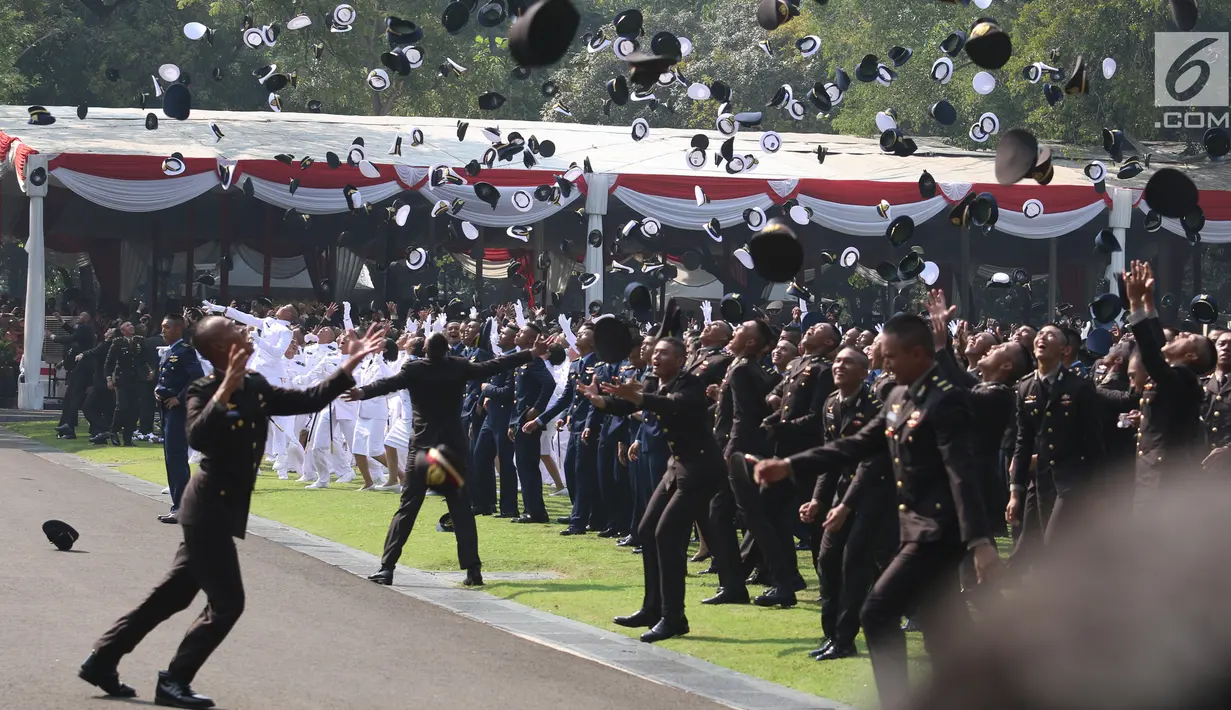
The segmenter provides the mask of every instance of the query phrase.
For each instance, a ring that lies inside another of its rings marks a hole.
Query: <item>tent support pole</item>
[[[1056,312],[1057,302],[1058,254],[1057,238],[1048,239],[1049,249],[1048,276],[1048,316],[1044,322],[1050,322]]]
[[[41,371],[42,367],[43,342],[45,333],[45,298],[46,294],[45,273],[44,204],[48,190],[47,184],[36,186],[26,182],[24,186],[29,200],[29,233],[25,245],[28,255],[23,352],[21,364],[21,378],[18,390],[18,407],[23,410],[42,410],[44,406],[44,395]],[[25,169],[27,175],[36,169],[47,167],[47,156],[38,154],[30,154]]]

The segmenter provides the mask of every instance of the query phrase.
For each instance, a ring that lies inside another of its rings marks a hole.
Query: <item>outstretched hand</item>
[[[926,304],[930,319],[930,323],[935,349],[940,350],[946,347],[948,343],[948,322],[956,313],[956,308],[948,305],[942,289],[933,289],[928,293]]]
[[[601,384],[601,390],[606,394],[638,404],[641,400],[644,387],[641,382],[633,381],[621,382],[609,383],[605,382]]]
[[[1134,261],[1124,275],[1125,288],[1131,310],[1135,311],[1146,310],[1152,310],[1154,306],[1153,290],[1155,282],[1150,263],[1142,261]]]
[[[531,348],[533,354],[537,357],[544,357],[548,353],[550,342],[547,338],[540,334],[536,339]]]

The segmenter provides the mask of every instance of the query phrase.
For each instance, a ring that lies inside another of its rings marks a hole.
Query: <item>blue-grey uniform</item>
[[[186,414],[185,401],[189,385],[204,376],[203,370],[193,347],[181,339],[169,346],[160,358],[155,394],[162,407],[164,438],[164,457],[172,503],[171,510],[173,514],[178,512],[182,494],[189,481],[190,472],[186,424]],[[173,397],[173,406],[168,406]]]
[[[533,522],[548,522],[542,491],[542,481],[539,472],[541,449],[541,436],[539,432],[524,433],[521,426],[533,420],[538,420],[541,427],[542,421],[540,415],[546,411],[556,387],[556,382],[543,358],[535,357],[529,363],[514,369],[514,413],[509,420],[509,432],[514,442],[514,456],[518,479],[521,485],[524,508],[524,517]],[[514,486],[513,495],[517,492]]]
[[[586,419],[592,406],[586,397],[577,392],[578,385],[588,385],[594,375],[597,357],[594,353],[589,353],[570,363],[566,386],[562,394],[552,406],[540,417],[540,421],[549,422],[563,413],[569,433],[564,462],[564,474],[573,507],[569,519],[569,526],[565,534],[580,534],[585,532],[588,524],[596,526],[600,523],[594,512],[600,507],[597,474],[595,463],[596,442],[583,440],[582,434]]]
[[[479,402],[486,402],[485,416],[474,441],[473,455],[474,469],[473,507],[484,513],[489,513],[497,506],[495,460],[499,456],[500,479],[501,483],[499,512],[502,517],[517,517],[517,481],[514,457],[513,442],[508,439],[507,431],[513,400],[513,377],[511,372],[501,372],[488,379],[481,387]]]

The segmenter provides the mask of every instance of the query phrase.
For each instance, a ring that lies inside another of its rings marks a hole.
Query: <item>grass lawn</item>
[[[815,580],[803,552],[800,563],[811,586],[800,594],[800,605],[790,610],[737,606],[704,607],[698,602],[715,591],[716,577],[696,574],[709,563],[691,564],[687,587],[691,635],[663,642],[664,647],[810,693],[865,707],[875,704],[875,691],[862,637],[859,642],[862,657],[818,664],[806,656],[821,634]],[[610,623],[613,616],[637,611],[642,597],[642,558],[595,535],[560,537],[558,525],[512,525],[507,521],[484,516],[477,520],[484,571],[555,571],[564,579],[532,582],[489,582],[485,589],[489,593],[632,637],[637,633]],[[398,497],[393,493],[357,492],[358,484],[332,485],[329,489],[312,491],[263,471],[252,500],[251,513],[378,555]],[[93,447],[83,438],[67,442],[55,439],[52,422],[5,424],[13,431],[149,481],[166,484],[161,447],[143,443],[131,448]],[[457,567],[454,536],[435,532],[435,521],[447,510],[442,498],[429,497],[400,562],[408,566],[429,570],[453,570]],[[545,498],[551,518],[566,514],[567,497]],[[911,657],[923,657],[921,636],[908,634]]]

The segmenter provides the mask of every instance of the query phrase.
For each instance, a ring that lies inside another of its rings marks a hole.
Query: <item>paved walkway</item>
[[[831,709],[841,705],[477,591],[457,587],[455,576],[399,568],[394,588],[381,588],[360,578],[376,567],[375,556],[254,516],[249,519],[250,537],[239,545],[249,598],[245,617],[198,678],[199,690],[216,697],[222,708],[401,708],[406,706],[532,708],[647,708],[716,709],[721,705],[752,710]],[[0,556],[0,614],[5,620],[0,637],[0,694],[5,708],[49,710],[106,707],[73,673],[92,642],[114,618],[138,602],[163,573],[178,542],[178,530],[153,520],[166,506],[158,486],[0,430],[0,517],[11,532]],[[122,676],[149,700],[155,672],[164,666],[190,618],[185,612],[155,631],[121,666]],[[72,523],[83,535],[72,553],[59,553],[44,539],[38,526],[53,516]]]

